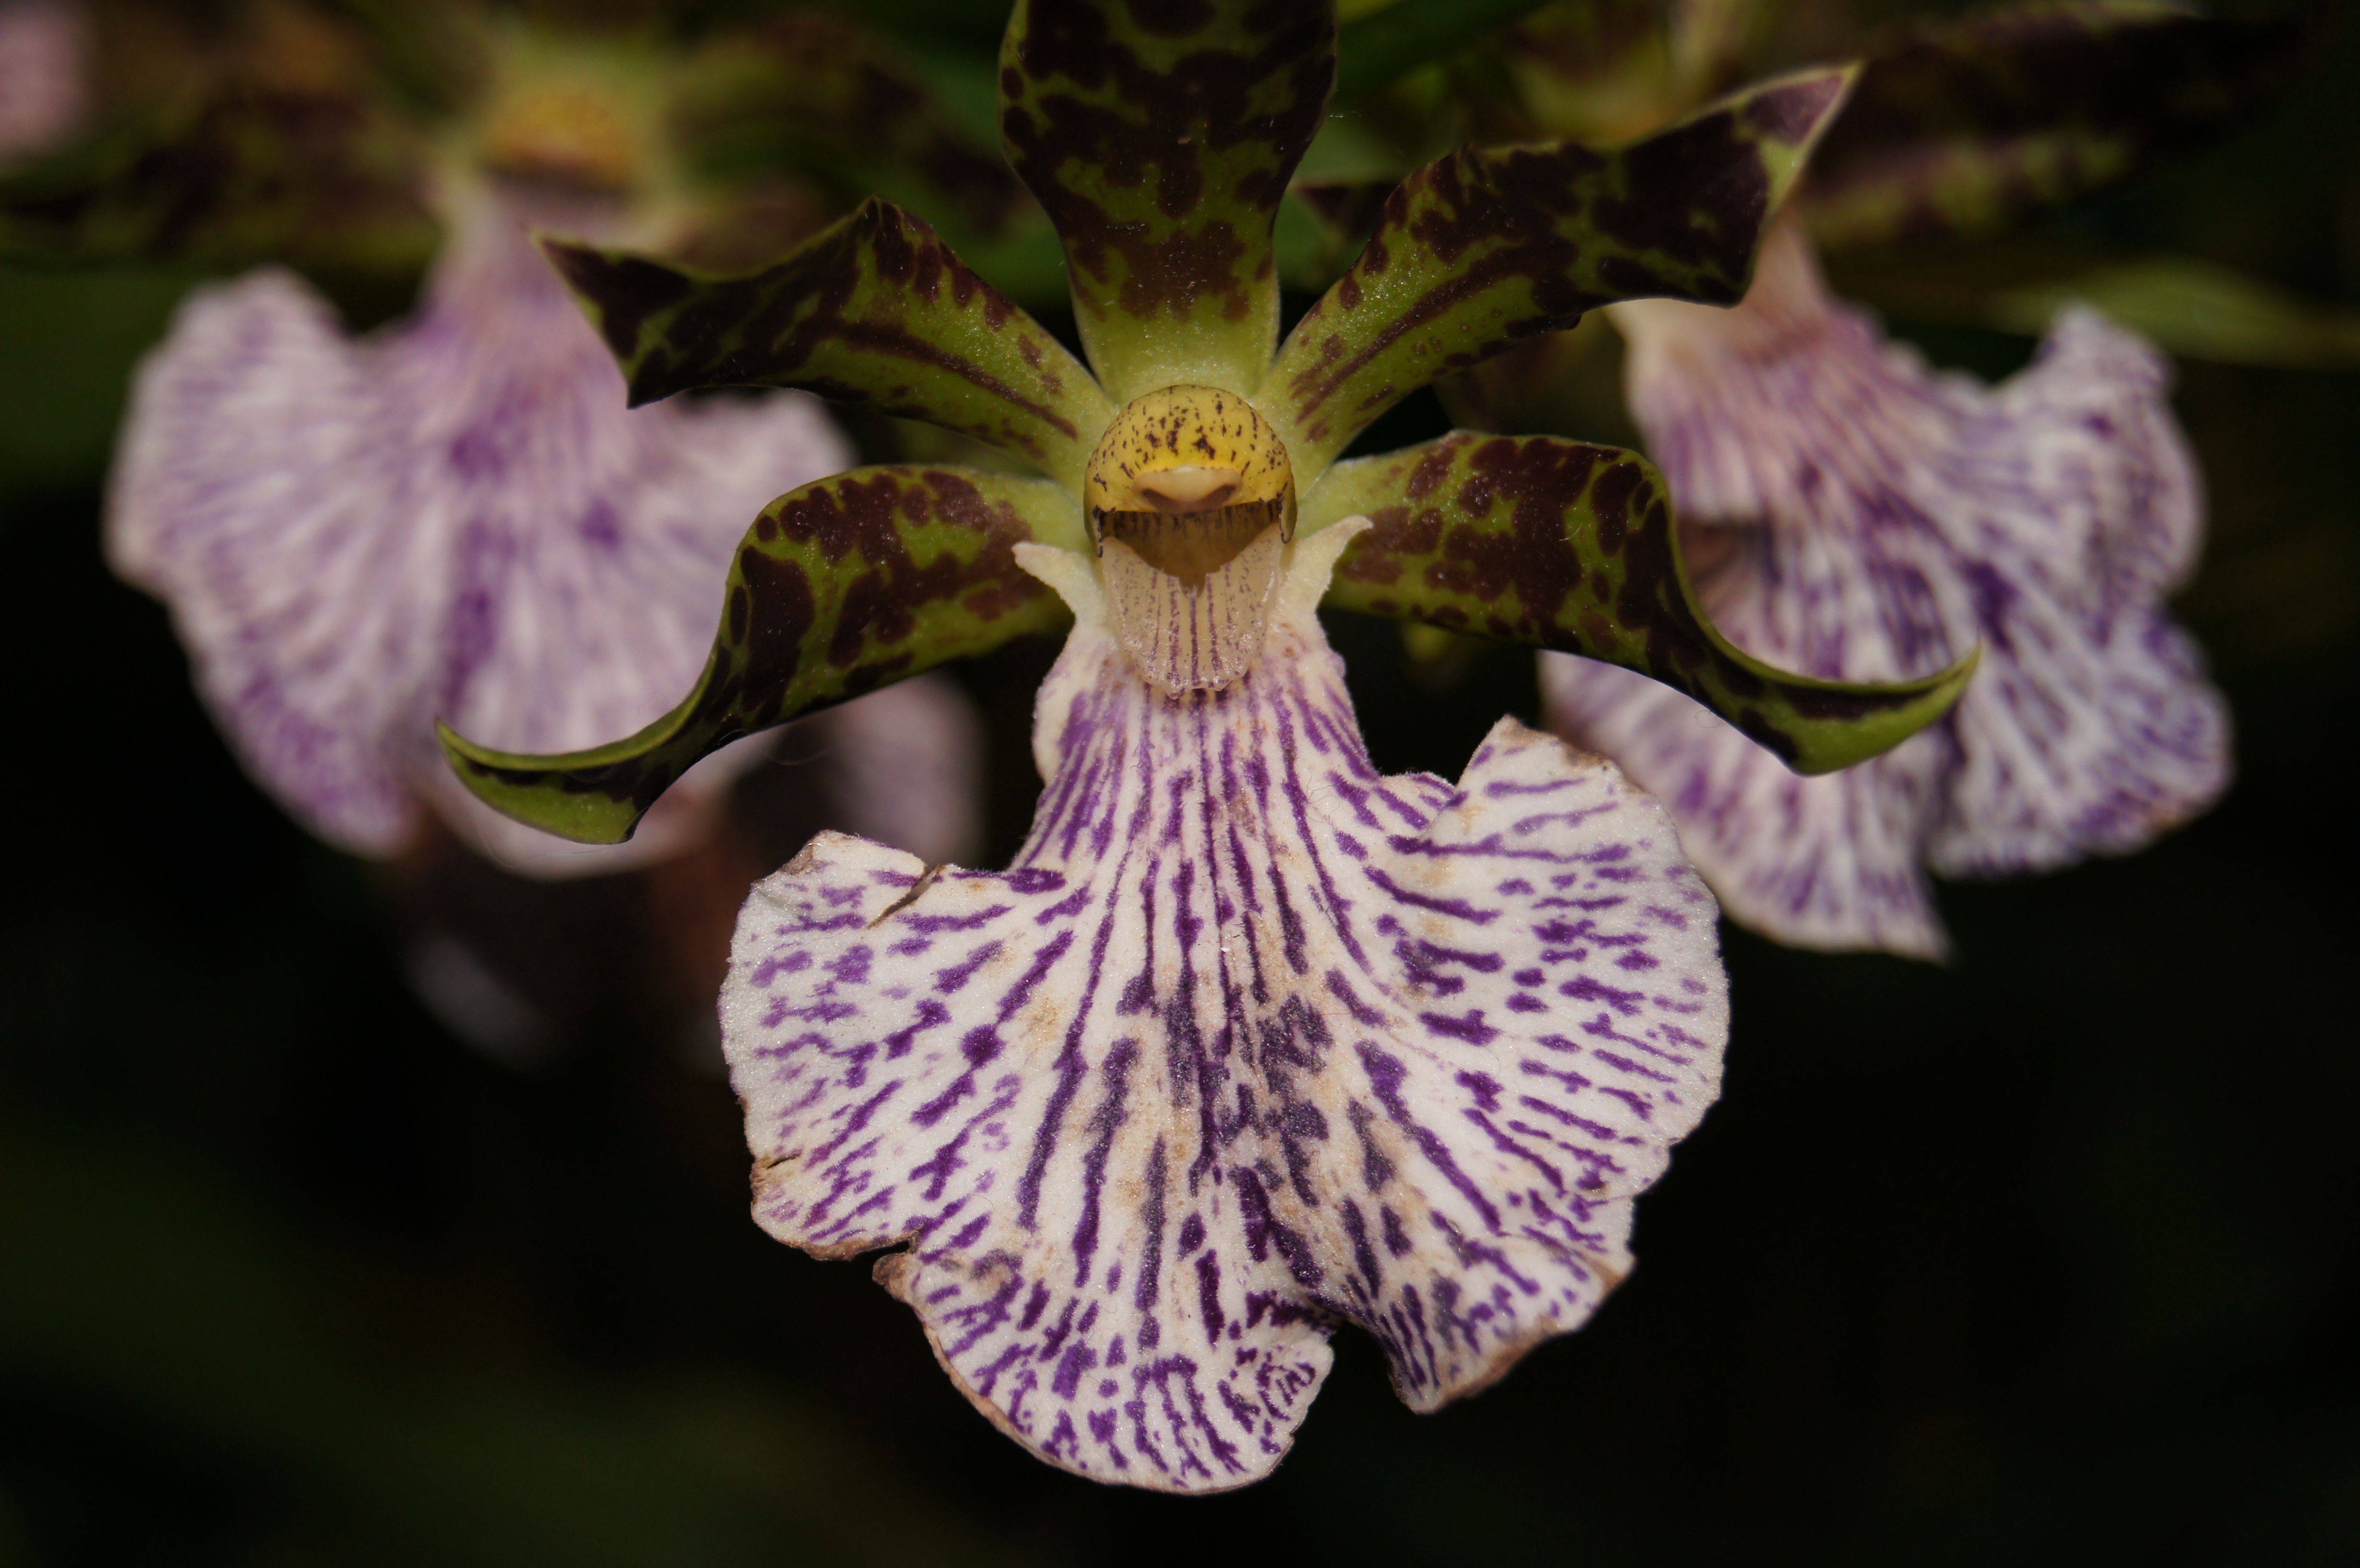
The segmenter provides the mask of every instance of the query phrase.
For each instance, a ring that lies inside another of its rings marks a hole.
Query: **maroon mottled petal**
[[[1142,6],[1107,0],[1019,0],[1000,58],[1001,131],[1011,162],[1049,213],[1064,244],[1078,327],[1100,377],[1119,403],[1168,385],[1199,383],[1247,393],[1261,380],[1277,339],[1279,289],[1272,246],[1273,225],[1290,178],[1322,122],[1336,67],[1333,0],[1195,0]]]

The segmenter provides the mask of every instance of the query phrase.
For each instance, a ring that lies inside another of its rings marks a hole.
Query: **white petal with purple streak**
[[[1483,1386],[1539,1340],[1577,1327],[1629,1269],[1632,1205],[1715,1096],[1728,1018],[1710,896],[1685,862],[1666,816],[1609,763],[1503,719],[1454,787],[1428,775],[1379,776],[1312,610],[1351,523],[1298,541],[1259,659],[1224,689],[1167,696],[1143,679],[1107,631],[1087,561],[1029,548],[1027,564],[1069,594],[1078,624],[1040,697],[1034,735],[1047,785],[1026,847],[1003,874],[941,867],[844,835],[824,834],[748,901],[723,997],[725,1040],[756,1161],[756,1215],[777,1237],[827,1257],[895,1246],[879,1278],[917,1311],[947,1370],[989,1417],[1043,1457],[1092,1477],[1179,1491],[1243,1485],[1277,1463],[1329,1366],[1332,1328],[1351,1321],[1381,1340],[1403,1398],[1425,1410]]]
[[[1942,770],[1948,747],[1940,735],[1914,737],[1884,757],[1829,776],[1798,777],[1734,728],[1677,691],[1638,674],[1554,654],[1542,656],[1542,680],[1546,708],[1557,728],[1621,758],[1673,815],[1684,850],[1708,878],[1732,918],[1799,946],[1835,950],[1866,947],[1928,959],[1943,956],[1949,949],[1923,869],[1925,799]]]
[[[1983,664],[1950,717],[1887,755],[1837,776],[1803,779],[1685,700],[1623,670],[1545,655],[1544,681],[1558,727],[1614,756],[1674,810],[1685,843],[1734,918],[1799,945],[1939,954],[1945,943],[1923,867],[1955,875],[2007,875],[2136,848],[2212,802],[2227,779],[2227,716],[2194,648],[2161,607],[2191,568],[2201,536],[2201,481],[2169,408],[2167,367],[2148,346],[2084,310],[2061,315],[2031,366],[1996,388],[1935,372],[1829,294],[1798,233],[1781,228],[1765,248],[1753,292],[1732,311],[1655,301],[1612,308],[1628,341],[1631,403],[1679,503],[1696,583],[1719,626],[1742,648],[1788,669],[1850,681],[1922,676],[1983,645]]]
[[[356,854],[386,855],[405,840],[421,795],[489,853],[535,875],[606,871],[664,854],[695,823],[698,802],[755,752],[722,753],[665,798],[629,845],[601,849],[563,843],[500,817],[465,793],[442,763],[431,727],[439,716],[486,744],[530,753],[571,750],[626,735],[667,711],[694,682],[709,645],[733,549],[752,518],[775,495],[845,466],[850,452],[814,401],[795,395],[627,411],[620,372],[510,212],[486,196],[464,212],[415,318],[372,339],[352,341],[323,300],[290,274],[267,270],[194,296],[140,375],[113,487],[107,544],[117,570],[170,604],[204,693],[251,771],[310,828]]]

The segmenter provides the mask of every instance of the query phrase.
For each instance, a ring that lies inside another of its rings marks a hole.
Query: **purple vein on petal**
[[[531,753],[573,750],[625,736],[671,708],[694,684],[711,640],[733,547],[769,499],[845,465],[849,449],[812,399],[784,395],[626,411],[620,374],[503,198],[481,191],[466,201],[415,316],[367,338],[349,337],[326,302],[292,274],[268,268],[194,294],[139,374],[110,498],[108,549],[116,570],[169,604],[202,692],[250,772],[309,828],[353,853],[384,856],[401,846],[422,797],[495,854],[542,875],[604,869],[663,853],[694,822],[696,799],[759,753],[740,748],[659,808],[631,845],[614,851],[569,846],[497,816],[465,794],[442,762],[431,726],[441,716],[485,745]],[[611,221],[602,210],[532,213],[559,223]]]
[[[1612,755],[1671,809],[1686,846],[1733,918],[1797,945],[1939,955],[1946,943],[1926,875],[2016,875],[2139,848],[2217,799],[2229,773],[2228,716],[2196,648],[2164,606],[2192,569],[2202,527],[2201,477],[2168,404],[2168,367],[2154,349],[2084,309],[2060,315],[2028,368],[1995,387],[1933,371],[1829,293],[1798,232],[1775,231],[1746,302],[1728,312],[1657,301],[1612,308],[1629,343],[1630,402],[1677,498],[1696,583],[1716,623],[1743,648],[1775,664],[1823,678],[1869,681],[1926,675],[1982,645],[1980,669],[1952,714],[1884,757],[1838,774],[1806,779],[1677,693],[1617,670],[1562,656],[1543,656],[1545,688],[1557,727]]]
[[[1491,1381],[1535,1343],[1579,1326],[1629,1269],[1632,1206],[1716,1095],[1727,1011],[1710,894],[1682,856],[1667,818],[1611,764],[1503,719],[1459,781],[1381,778],[1370,763],[1309,594],[1275,620],[1261,656],[1234,684],[1174,697],[1142,681],[1101,624],[1083,615],[1038,700],[1035,746],[1047,780],[1031,837],[1007,873],[947,873],[874,931],[866,928],[923,869],[912,857],[842,834],[824,834],[748,899],[724,996],[725,1039],[757,1163],[756,1216],[777,1237],[829,1255],[899,1246],[878,1273],[917,1313],[955,1379],[998,1424],[1051,1462],[1098,1478],[1180,1491],[1242,1485],[1277,1463],[1328,1370],[1332,1329],[1351,1322],[1379,1338],[1404,1399],[1427,1410]],[[1006,1094],[965,1121],[936,1109],[956,1091],[971,1106],[977,1031],[989,1031]],[[782,999],[852,1006],[816,1029],[772,1021]],[[895,928],[921,917],[936,921],[924,955],[895,956]],[[864,942],[880,950],[858,980],[827,958]],[[1368,835],[1349,789],[1383,805],[1389,834]],[[1594,900],[1575,942],[1555,901]],[[864,1064],[885,1054],[896,1063],[890,1099]],[[1613,1023],[1602,1036],[1582,1029],[1602,1002]]]

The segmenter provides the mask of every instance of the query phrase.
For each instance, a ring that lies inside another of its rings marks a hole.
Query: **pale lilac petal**
[[[1502,720],[1454,787],[1428,775],[1379,776],[1312,610],[1346,528],[1306,540],[1250,672],[1225,689],[1165,696],[1134,670],[1081,591],[1076,628],[1038,702],[1035,746],[1048,781],[1030,841],[1004,874],[946,869],[841,834],[824,834],[748,901],[723,996],[725,1041],[756,1159],[756,1216],[779,1238],[827,1257],[897,1246],[878,1274],[918,1312],[946,1368],[989,1417],[1039,1454],[1087,1476],[1176,1491],[1246,1484],[1278,1462],[1329,1366],[1333,1327],[1358,1323],[1383,1345],[1401,1396],[1422,1410],[1484,1386],[1538,1340],[1576,1328],[1630,1268],[1632,1205],[1715,1096],[1728,1018],[1710,896],[1682,858],[1666,818],[1610,763]]]
[[[36,155],[67,139],[84,125],[90,111],[87,19],[81,6],[71,0],[0,0],[0,165]]]
[[[1612,755],[1672,807],[1687,844],[1735,918],[1799,945],[1936,953],[1942,942],[1921,865],[1951,875],[2005,875],[2136,848],[2209,804],[2226,783],[2226,714],[2192,644],[2169,619],[2160,601],[2191,569],[2202,532],[2200,479],[2167,403],[2168,368],[2151,348],[2085,310],[2061,316],[2033,365],[1997,388],[1935,372],[1828,294],[1797,231],[1774,234],[1749,299],[1729,312],[1658,301],[1613,308],[1629,343],[1631,403],[1681,506],[1695,579],[1718,623],[1738,645],[1775,663],[1826,678],[1884,680],[1929,674],[1981,644],[1983,662],[1952,716],[1889,756],[1829,779],[1796,779],[1766,751],[1707,727],[1686,702],[1604,666],[1550,659],[1545,668],[1556,723]]]
[[[851,833],[910,853],[927,864],[969,860],[981,850],[983,834],[982,725],[973,704],[948,675],[932,674],[896,683],[819,715],[791,745],[825,770],[836,819]]]
[[[2170,368],[2161,351],[2089,308],[2074,305],[2058,314],[2029,370],[1992,389],[1965,434],[1968,441],[2015,452],[2023,467],[2015,481],[2026,503],[2014,508],[1992,507],[1974,522],[2015,534],[2019,550],[2038,555],[2068,543],[2081,559],[2076,607],[2096,615],[2177,590],[2193,574],[2202,544],[2204,508],[2201,472],[2169,407]]]
[[[194,296],[139,376],[114,486],[107,544],[117,570],[170,604],[206,697],[254,775],[321,836],[364,855],[390,855],[409,833],[421,796],[490,855],[541,876],[612,870],[674,849],[718,786],[756,754],[741,747],[708,760],[651,812],[631,844],[606,849],[563,844],[491,812],[448,776],[432,735],[437,716],[486,745],[534,753],[578,748],[627,735],[668,710],[694,685],[717,621],[730,554],[752,517],[777,494],[845,466],[850,452],[814,402],[794,395],[626,411],[621,375],[512,214],[486,199],[460,222],[417,317],[375,338],[350,340],[325,302],[290,274],[268,270]]]
[[[1553,725],[1578,743],[1613,757],[1673,813],[1683,850],[1711,886],[1731,919],[1797,946],[1834,951],[1867,948],[1926,958],[1944,957],[1949,948],[1923,865],[1926,797],[1946,770],[1950,745],[1942,734],[1917,735],[1887,755],[1831,776],[1802,778],[1697,702],[1647,677],[1559,654],[1546,654],[1540,662],[1544,697]]]
[[[1940,800],[1928,847],[1932,866],[1948,876],[1991,876],[2054,868],[2092,854],[2135,851],[2210,803],[2227,784],[2231,742],[2225,703],[2205,679],[2203,655],[2158,604],[2191,571],[2201,533],[2201,477],[2165,402],[2167,370],[2156,351],[2088,310],[2061,315],[2034,365],[1998,391],[1967,440],[1992,452],[1989,470],[2027,504],[1994,506],[1955,517],[1952,531],[1986,658],[1952,724],[1961,761]],[[2078,546],[2060,560],[2057,533]]]

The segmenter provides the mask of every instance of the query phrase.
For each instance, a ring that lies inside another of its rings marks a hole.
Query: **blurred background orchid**
[[[495,1051],[547,1051],[563,1038],[573,979],[479,920],[480,895],[456,890],[471,855],[532,880],[614,875],[682,858],[759,866],[787,835],[839,822],[940,858],[970,853],[977,839],[975,721],[955,688],[923,682],[805,726],[785,768],[794,787],[735,792],[772,749],[753,742],[710,759],[630,847],[585,850],[520,828],[467,799],[441,762],[432,727],[444,714],[523,746],[584,746],[653,721],[694,673],[741,520],[781,490],[847,466],[853,449],[813,398],[770,396],[627,413],[619,375],[528,234],[531,227],[659,241],[709,259],[722,239],[762,252],[825,217],[829,197],[787,161],[750,162],[729,176],[695,173],[693,101],[713,114],[715,58],[655,25],[447,8],[358,16],[268,4],[187,17],[131,8],[32,6],[15,24],[27,76],[71,88],[18,144],[81,142],[20,175],[9,235],[29,256],[140,255],[275,265],[192,290],[137,375],[110,482],[105,544],[114,570],[170,605],[201,691],[247,770],[300,822],[340,849],[394,866],[420,994],[453,1026]],[[433,245],[416,303],[359,339],[294,264],[349,290],[400,287]],[[831,50],[788,21],[751,42],[803,69]],[[654,876],[692,889],[725,887],[695,862]],[[518,891],[558,921],[581,895]],[[692,1018],[708,964],[677,985]]]
[[[1962,703],[1928,735],[1842,777],[1803,780],[1735,731],[1618,672],[1557,658],[1543,670],[1551,716],[1566,732],[1610,752],[1672,805],[1687,844],[1733,919],[1798,945],[1938,956],[1948,949],[1922,866],[1953,876],[2008,877],[2137,849],[2214,800],[2229,776],[2229,724],[2196,648],[2159,608],[2192,574],[2202,537],[2202,482],[2169,409],[2162,357],[2086,303],[2063,309],[2031,368],[1987,396],[1930,370],[1829,292],[1808,239],[1859,248],[1984,238],[2115,181],[2250,111],[2292,73],[2306,35],[2298,22],[2234,23],[2145,5],[1992,6],[1865,38],[1863,79],[1741,309],[1719,314],[1634,302],[1470,376],[1459,411],[1501,429],[1546,428],[1568,379],[1598,373],[1603,326],[1622,338],[1627,412],[1670,477],[1700,591],[1740,646],[1826,678],[1926,674],[1980,643],[1985,662]],[[1575,134],[1645,129],[1721,80],[1768,40],[1776,8],[1701,5],[1542,14],[1508,33],[1498,71],[1516,93],[1475,95],[1474,114]]]
[[[1000,0],[496,5],[0,0],[0,471],[24,720],[50,766],[27,771],[0,1064],[0,1559],[1062,1560],[1191,1554],[1240,1539],[1388,1561],[1709,1561],[1767,1542],[1838,1559],[2204,1554],[2335,1562],[2355,1549],[2360,1403],[2342,1372],[2358,1171],[2338,1138],[2360,1092],[2328,1007],[2351,923],[2341,790],[2360,629],[2351,454],[2360,449],[2360,129],[2346,93],[2360,47],[2334,7],[1574,0],[1345,4],[1336,96],[1275,216],[1288,322],[1349,266],[1402,175],[1463,143],[1640,140],[1733,86],[1797,65],[1866,61],[1741,307],[1623,304],[1393,407],[1346,458],[1473,429],[1638,446],[1670,482],[1702,601],[1743,649],[1853,681],[1922,676],[1982,644],[1983,685],[1936,728],[1863,768],[1805,781],[1682,697],[1604,666],[1328,611],[1374,764],[1454,775],[1501,712],[1559,724],[1660,794],[1721,899],[1736,1018],[1727,1093],[1650,1207],[1643,1269],[1598,1323],[1474,1404],[1428,1421],[1395,1410],[1373,1354],[1348,1343],[1295,1458],[1243,1494],[1185,1505],[1095,1489],[1035,1464],[976,1420],[874,1287],[770,1246],[743,1220],[744,1135],[716,1072],[710,1007],[738,902],[817,829],[841,827],[936,860],[1007,865],[1033,811],[1030,709],[1055,646],[1033,637],[720,751],[620,850],[571,847],[490,816],[432,763],[432,720],[510,751],[610,741],[665,712],[695,680],[738,536],[773,495],[856,462],[1007,466],[968,439],[784,393],[713,392],[626,412],[623,377],[529,239],[535,227],[727,272],[764,264],[880,192],[1077,350],[1055,230],[996,147]],[[1935,887],[1941,877],[2058,872],[2036,885]]]

